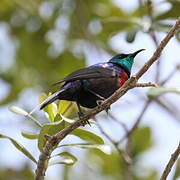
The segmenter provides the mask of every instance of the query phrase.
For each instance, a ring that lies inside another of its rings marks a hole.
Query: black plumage
[[[130,54],[119,54],[113,57],[109,62],[96,64],[86,68],[83,68],[71,73],[62,80],[54,84],[65,83],[61,87],[59,91],[56,92],[46,99],[41,105],[40,109],[42,109],[57,99],[61,100],[65,100],[74,101],[77,103],[80,113],[81,113],[80,106],[88,108],[93,108],[100,104],[104,100],[113,94],[117,89],[121,87],[124,83],[130,76],[131,69],[133,62],[135,56],[144,49],[142,49]]]

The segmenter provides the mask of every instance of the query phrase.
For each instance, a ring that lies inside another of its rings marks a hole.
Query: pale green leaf
[[[60,113],[61,118],[66,122],[67,122],[71,124],[75,122],[75,120],[71,119],[66,117],[61,114]]]
[[[42,128],[41,129],[38,139],[38,147],[41,152],[45,144],[46,140],[45,135],[47,135],[51,136],[55,134],[63,129],[64,129],[65,125],[65,122],[63,121],[59,121],[59,122],[44,124]]]
[[[13,145],[27,157],[33,161],[33,162],[37,163],[37,162],[30,152],[28,150],[15,140],[13,138],[0,134],[0,138],[5,138],[10,140]]]
[[[70,124],[74,123],[76,120],[71,119],[64,116],[65,115],[60,114],[61,118],[66,122]],[[91,124],[95,124],[96,122],[92,120],[89,120],[90,125]]]
[[[60,147],[69,146],[73,146],[81,148],[85,148],[88,149],[89,148],[94,149],[98,149],[108,155],[110,155],[112,152],[111,146],[105,144],[101,145],[91,144],[83,143],[80,143],[76,144],[65,144],[58,146]]]
[[[158,87],[156,88],[152,88],[147,92],[147,96],[150,98],[155,98],[166,93],[173,93],[180,94],[180,88],[170,88]]]
[[[136,35],[138,31],[137,29],[133,29],[129,31],[127,31],[126,36],[126,40],[127,42],[132,43],[135,39]]]
[[[38,139],[39,134],[35,134],[27,132],[21,132],[21,135],[26,138],[29,139],[33,140],[34,139]]]
[[[72,106],[72,102],[71,101],[61,100],[58,105],[58,113],[61,114],[65,114],[68,109]]]
[[[104,140],[99,136],[92,132],[84,129],[79,128],[77,129],[76,129],[70,133],[72,134],[89,143],[94,144],[104,144]]]
[[[43,109],[47,114],[50,121],[50,122],[54,122],[54,119],[58,111],[57,109],[57,105],[54,103],[52,103],[48,105]],[[45,93],[41,93],[43,94],[40,94],[39,99],[39,103],[41,103],[47,99],[48,97]]]
[[[174,174],[173,180],[178,180],[178,179],[180,176],[180,159],[178,159],[176,164],[176,168]]]
[[[8,108],[10,109],[9,110],[17,114],[25,116],[31,119],[37,126],[42,127],[42,125],[37,121],[39,120],[37,120],[31,115],[23,109],[16,106],[12,106]]]
[[[74,164],[75,162],[76,164],[77,159],[74,155],[68,152],[61,152],[63,153],[59,153],[53,156],[53,157],[58,156],[62,157],[63,159],[52,161],[49,163],[49,167],[50,165],[61,164],[70,165],[70,166]]]
[[[27,112],[23,109],[19,107],[15,106],[11,106],[10,105],[9,110],[15,113],[20,115],[27,116],[28,114],[28,112]]]

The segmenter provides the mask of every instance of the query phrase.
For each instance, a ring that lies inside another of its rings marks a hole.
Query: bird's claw
[[[79,119],[82,120],[82,124],[84,127],[87,123],[88,124],[91,126],[90,122],[87,120],[83,120],[83,118],[84,114],[82,112],[78,112]]]
[[[105,110],[108,116],[108,112],[110,111],[110,105],[109,107],[105,109]]]
[[[103,100],[97,100],[96,102],[99,107],[101,107],[101,105],[103,102]],[[110,111],[110,105],[109,107],[105,109],[106,113],[108,114],[109,109]]]

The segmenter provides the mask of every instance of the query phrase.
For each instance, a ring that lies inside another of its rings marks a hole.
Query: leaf
[[[132,43],[135,39],[137,33],[137,29],[135,29],[128,31],[126,34],[126,41],[130,43]]]
[[[41,152],[45,144],[46,140],[45,135],[47,135],[51,136],[55,134],[63,129],[64,129],[65,125],[65,122],[63,121],[58,121],[60,122],[52,123],[44,124],[42,128],[41,129],[38,139],[38,147]]]
[[[173,180],[175,180],[179,178],[180,176],[180,159],[178,159],[176,165],[175,174],[174,172]]]
[[[59,113],[57,113],[54,119],[54,122],[57,122],[62,120],[62,118]]]
[[[159,87],[155,88],[149,88],[151,89],[147,92],[147,96],[150,98],[155,98],[166,93],[173,93],[180,94],[180,88],[170,88]]]
[[[68,152],[61,152],[63,153],[59,153],[53,156],[53,157],[58,156],[60,156],[64,158],[65,159],[60,160],[56,160],[49,163],[49,167],[50,165],[61,164],[70,165],[70,166],[75,164],[77,160],[77,158],[72,154]]]
[[[69,122],[67,123],[66,121],[63,120],[53,123],[44,124],[42,128],[41,129],[38,139],[38,147],[41,152],[42,150],[43,146],[44,147],[46,140],[45,135],[47,135],[51,136],[59,132],[65,128]],[[95,144],[104,144],[104,142],[102,138],[91,132],[80,128],[78,128],[76,129],[70,133],[90,143]]]
[[[62,116],[70,117],[77,111],[77,107],[75,103],[70,101],[61,100],[58,105],[58,113],[64,115]]]
[[[15,140],[13,138],[0,134],[0,138],[4,138],[9,139],[14,146],[26,156],[34,162],[37,163],[37,162],[30,152],[28,150]]]
[[[23,109],[19,107],[15,106],[10,106],[9,109],[10,111],[20,115],[27,116],[28,114],[28,112],[27,112]]]
[[[61,118],[66,122],[70,123],[71,124],[75,122],[75,120],[67,118],[61,114],[60,113]]]
[[[64,114],[65,114],[67,110],[71,107],[73,103],[71,101],[61,100],[59,104],[58,105],[58,113],[63,115]]]
[[[86,141],[92,144],[104,144],[104,140],[99,136],[94,133],[87,130],[81,129],[82,128],[78,128],[76,129],[70,133],[80,138],[81,139]]]
[[[41,128],[42,127],[41,123],[38,123],[40,122],[31,115],[29,114],[26,116],[31,119],[35,124]]]
[[[21,132],[21,135],[26,138],[29,139],[33,140],[34,139],[38,139],[39,134],[35,134],[27,132]]]
[[[180,2],[180,1],[172,0],[168,0],[169,3],[171,3],[171,7],[168,11],[164,12],[153,19],[157,20],[155,21],[159,20],[163,20],[174,19],[178,19],[179,17]]]
[[[49,122],[54,122],[54,119],[57,113],[57,105],[54,103],[52,103],[48,105],[43,109],[46,113],[47,112],[49,120],[51,121]],[[41,103],[47,99],[48,97],[45,93],[41,93],[43,94],[40,94],[39,99],[39,103]]]
[[[143,128],[136,129],[134,132],[133,136],[131,138],[132,151],[133,157],[134,157],[140,154],[150,148],[153,144],[151,136],[151,129],[148,127],[141,127]]]
[[[24,110],[23,109],[16,106],[13,106],[9,107],[9,110],[17,114],[25,116],[31,119],[37,126],[42,127],[42,125],[38,122],[39,121],[34,118],[34,117]]]
[[[70,124],[74,123],[76,120],[71,119],[66,117],[61,114],[60,113],[61,118],[66,122]],[[89,120],[90,125],[91,124],[95,124],[96,122],[92,120]]]
[[[77,144],[65,144],[58,146],[60,147],[69,146],[73,146],[81,148],[88,148],[97,149],[108,155],[110,155],[112,152],[111,146],[107,145],[103,144],[105,145],[98,145],[92,144],[81,143]]]

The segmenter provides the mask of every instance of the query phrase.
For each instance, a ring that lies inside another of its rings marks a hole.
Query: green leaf
[[[174,172],[173,180],[177,180],[180,176],[180,159],[178,159],[176,165],[175,174]]]
[[[71,124],[75,122],[76,120],[71,119],[66,117],[61,114],[60,115],[60,116],[63,120],[69,124]],[[96,122],[92,120],[89,120],[90,125],[91,124],[95,124]]]
[[[49,122],[54,122],[54,119],[58,111],[57,110],[57,105],[54,103],[52,103],[48,105],[43,109],[46,113],[47,112],[49,120],[51,121]],[[41,103],[47,99],[48,97],[45,93],[41,93],[43,94],[40,94],[39,98],[39,102]]]
[[[70,101],[61,100],[58,105],[58,113],[64,115],[62,116],[70,117],[77,111],[77,107],[76,104]]]
[[[16,106],[10,106],[9,109],[10,111],[20,115],[27,116],[28,114],[28,112],[21,108]]]
[[[94,133],[84,129],[78,128],[76,129],[70,133],[78,137],[83,140],[92,144],[104,144],[104,140],[99,136]]]
[[[42,128],[41,129],[38,139],[38,147],[41,152],[46,142],[45,134],[46,135],[47,135],[51,136],[55,134],[63,129],[64,129],[65,125],[65,122],[63,121],[58,121],[60,122],[52,123],[44,124]]]
[[[62,118],[59,113],[57,113],[54,119],[54,122],[57,122],[62,120]]]
[[[74,146],[80,148],[93,149],[97,149],[108,155],[110,155],[112,152],[111,146],[105,144],[103,145],[88,144],[86,143],[80,143],[78,144],[64,144],[59,146],[59,147],[70,146]]]
[[[58,105],[58,113],[63,115],[64,114],[65,114],[67,110],[71,107],[73,103],[71,101],[61,100],[59,104]]]
[[[60,113],[61,118],[66,122],[70,124],[74,123],[75,121],[75,120],[68,118],[67,118],[61,114]]]
[[[62,164],[69,165],[70,166],[75,164],[77,160],[77,158],[72,154],[68,152],[61,152],[63,153],[59,153],[53,156],[53,157],[58,156],[63,157],[63,159],[52,161],[48,164],[50,165],[48,166],[58,164]]]
[[[155,98],[166,93],[173,93],[180,94],[180,88],[170,88],[159,87],[155,88],[149,88],[151,89],[147,92],[147,96],[150,98]]]
[[[9,110],[17,114],[25,116],[31,119],[37,126],[42,127],[42,125],[38,122],[39,121],[34,118],[34,117],[24,110],[23,109],[16,106],[13,106],[9,107]]]
[[[137,29],[135,29],[128,31],[126,34],[126,41],[130,43],[132,43],[135,39],[137,33]]]
[[[135,130],[131,138],[132,151],[133,157],[134,157],[140,154],[150,148],[153,144],[153,142],[151,136],[151,129],[148,127],[141,127],[143,128],[139,128]]]
[[[34,139],[38,139],[39,134],[35,134],[27,132],[21,132],[21,135],[26,138],[29,139],[33,140]]]
[[[178,19],[179,17],[180,2],[180,1],[174,0],[168,0],[169,3],[171,3],[171,7],[168,11],[164,12],[153,19],[158,20],[163,20],[174,19]]]
[[[4,138],[9,139],[14,146],[26,156],[34,162],[37,163],[37,162],[30,152],[28,150],[15,140],[13,138],[0,134],[0,138]]]

